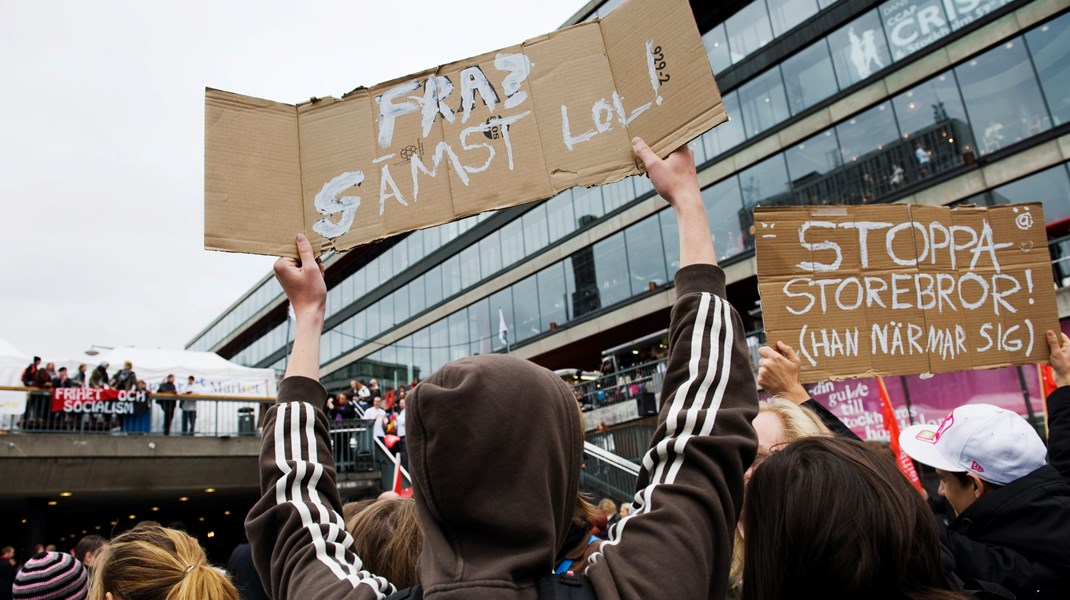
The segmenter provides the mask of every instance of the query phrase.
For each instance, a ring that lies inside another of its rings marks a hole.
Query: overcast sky
[[[73,1],[65,2],[0,0],[0,247],[6,265],[0,272],[0,337],[24,352],[50,358],[73,357],[93,345],[180,348],[269,271],[273,259],[203,250],[203,95],[206,86],[293,104],[315,96],[338,96],[360,85],[370,85],[440,64],[513,44],[556,28],[587,2],[583,0],[322,1],[304,2],[269,0],[234,2]]]

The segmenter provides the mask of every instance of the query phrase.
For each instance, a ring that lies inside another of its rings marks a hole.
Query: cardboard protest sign
[[[295,106],[210,89],[206,90],[205,175],[205,246],[209,249],[273,255],[294,255],[293,235],[303,231],[318,249],[342,250],[402,232],[444,223],[473,214],[539,200],[571,187],[606,184],[640,172],[630,150],[630,138],[640,136],[662,157],[727,119],[687,0],[629,0],[602,20],[580,24],[506,48],[350,93],[341,99],[325,98]]]
[[[782,340],[797,348],[803,360],[803,382],[862,376],[937,373],[1041,362],[1048,356],[1044,332],[1059,325],[1041,204],[959,208],[897,205],[756,208],[755,217],[759,287],[767,341]]]

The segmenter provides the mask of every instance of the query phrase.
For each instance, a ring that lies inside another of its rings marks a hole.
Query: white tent
[[[21,386],[20,378],[23,371],[30,362],[32,357],[21,352],[6,340],[0,338],[0,385],[7,386]]]
[[[179,394],[189,390],[188,377],[192,375],[195,379],[198,393],[205,395],[238,396],[263,398],[277,396],[277,375],[273,369],[245,367],[226,360],[214,353],[129,347],[111,349],[98,356],[83,355],[79,358],[67,359],[45,357],[43,364],[51,362],[58,368],[66,366],[70,375],[75,375],[80,364],[87,364],[87,375],[102,362],[109,363],[108,373],[110,377],[122,369],[124,361],[130,361],[137,378],[146,381],[150,391],[156,391],[168,374],[174,374]],[[0,341],[0,385],[21,385],[19,379],[22,371],[31,359],[4,341]],[[260,402],[234,402],[218,403],[209,401],[203,405],[197,427],[202,432],[212,431],[222,411],[232,413],[240,408],[259,408]],[[25,412],[26,392],[0,392],[0,415],[21,415]],[[162,410],[153,410],[153,431],[162,429]],[[0,428],[11,428],[11,424],[0,420]]]
[[[21,352],[4,339],[0,339],[0,386],[21,386],[21,375],[23,371],[30,362],[32,357]],[[25,409],[25,402],[26,394],[22,392],[0,391],[0,414],[22,414]]]
[[[121,369],[125,361],[130,361],[138,378],[145,380],[151,390],[155,390],[168,374],[174,374],[179,393],[187,391],[187,380],[190,375],[194,376],[203,393],[238,396],[274,397],[277,392],[277,377],[274,369],[245,367],[229,361],[212,352],[202,352],[129,347],[120,347],[105,352],[97,356],[55,362],[57,367],[67,366],[72,375],[81,363],[87,364],[89,374],[98,364],[109,362],[108,374],[113,375]]]

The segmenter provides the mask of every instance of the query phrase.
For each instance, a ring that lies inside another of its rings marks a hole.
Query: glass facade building
[[[1066,3],[1037,0],[760,0],[693,5],[708,57],[719,84],[730,121],[692,141],[717,255],[728,276],[730,297],[751,329],[758,329],[753,241],[753,208],[758,205],[848,204],[911,202],[928,204],[1042,202],[1057,256],[1070,219],[1070,21]],[[679,256],[673,214],[641,177],[597,188],[568,190],[542,203],[487,213],[327,257],[328,305],[321,355],[324,383],[337,388],[353,377],[377,377],[391,387],[422,378],[449,360],[480,353],[508,351],[552,368],[598,369],[602,351],[665,328]],[[189,343],[190,349],[215,351],[244,365],[282,368],[291,332],[280,287],[268,276]],[[622,2],[611,0],[572,18],[573,23],[605,14]]]

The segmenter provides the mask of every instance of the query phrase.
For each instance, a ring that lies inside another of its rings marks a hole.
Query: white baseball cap
[[[901,449],[914,460],[938,469],[951,472],[972,472],[985,481],[1000,485],[1006,485],[1032,472],[1046,464],[1047,449],[1037,433],[1026,420],[1014,412],[989,404],[978,403],[961,406],[953,410],[938,427],[925,424],[908,427],[900,434],[899,441]]]

